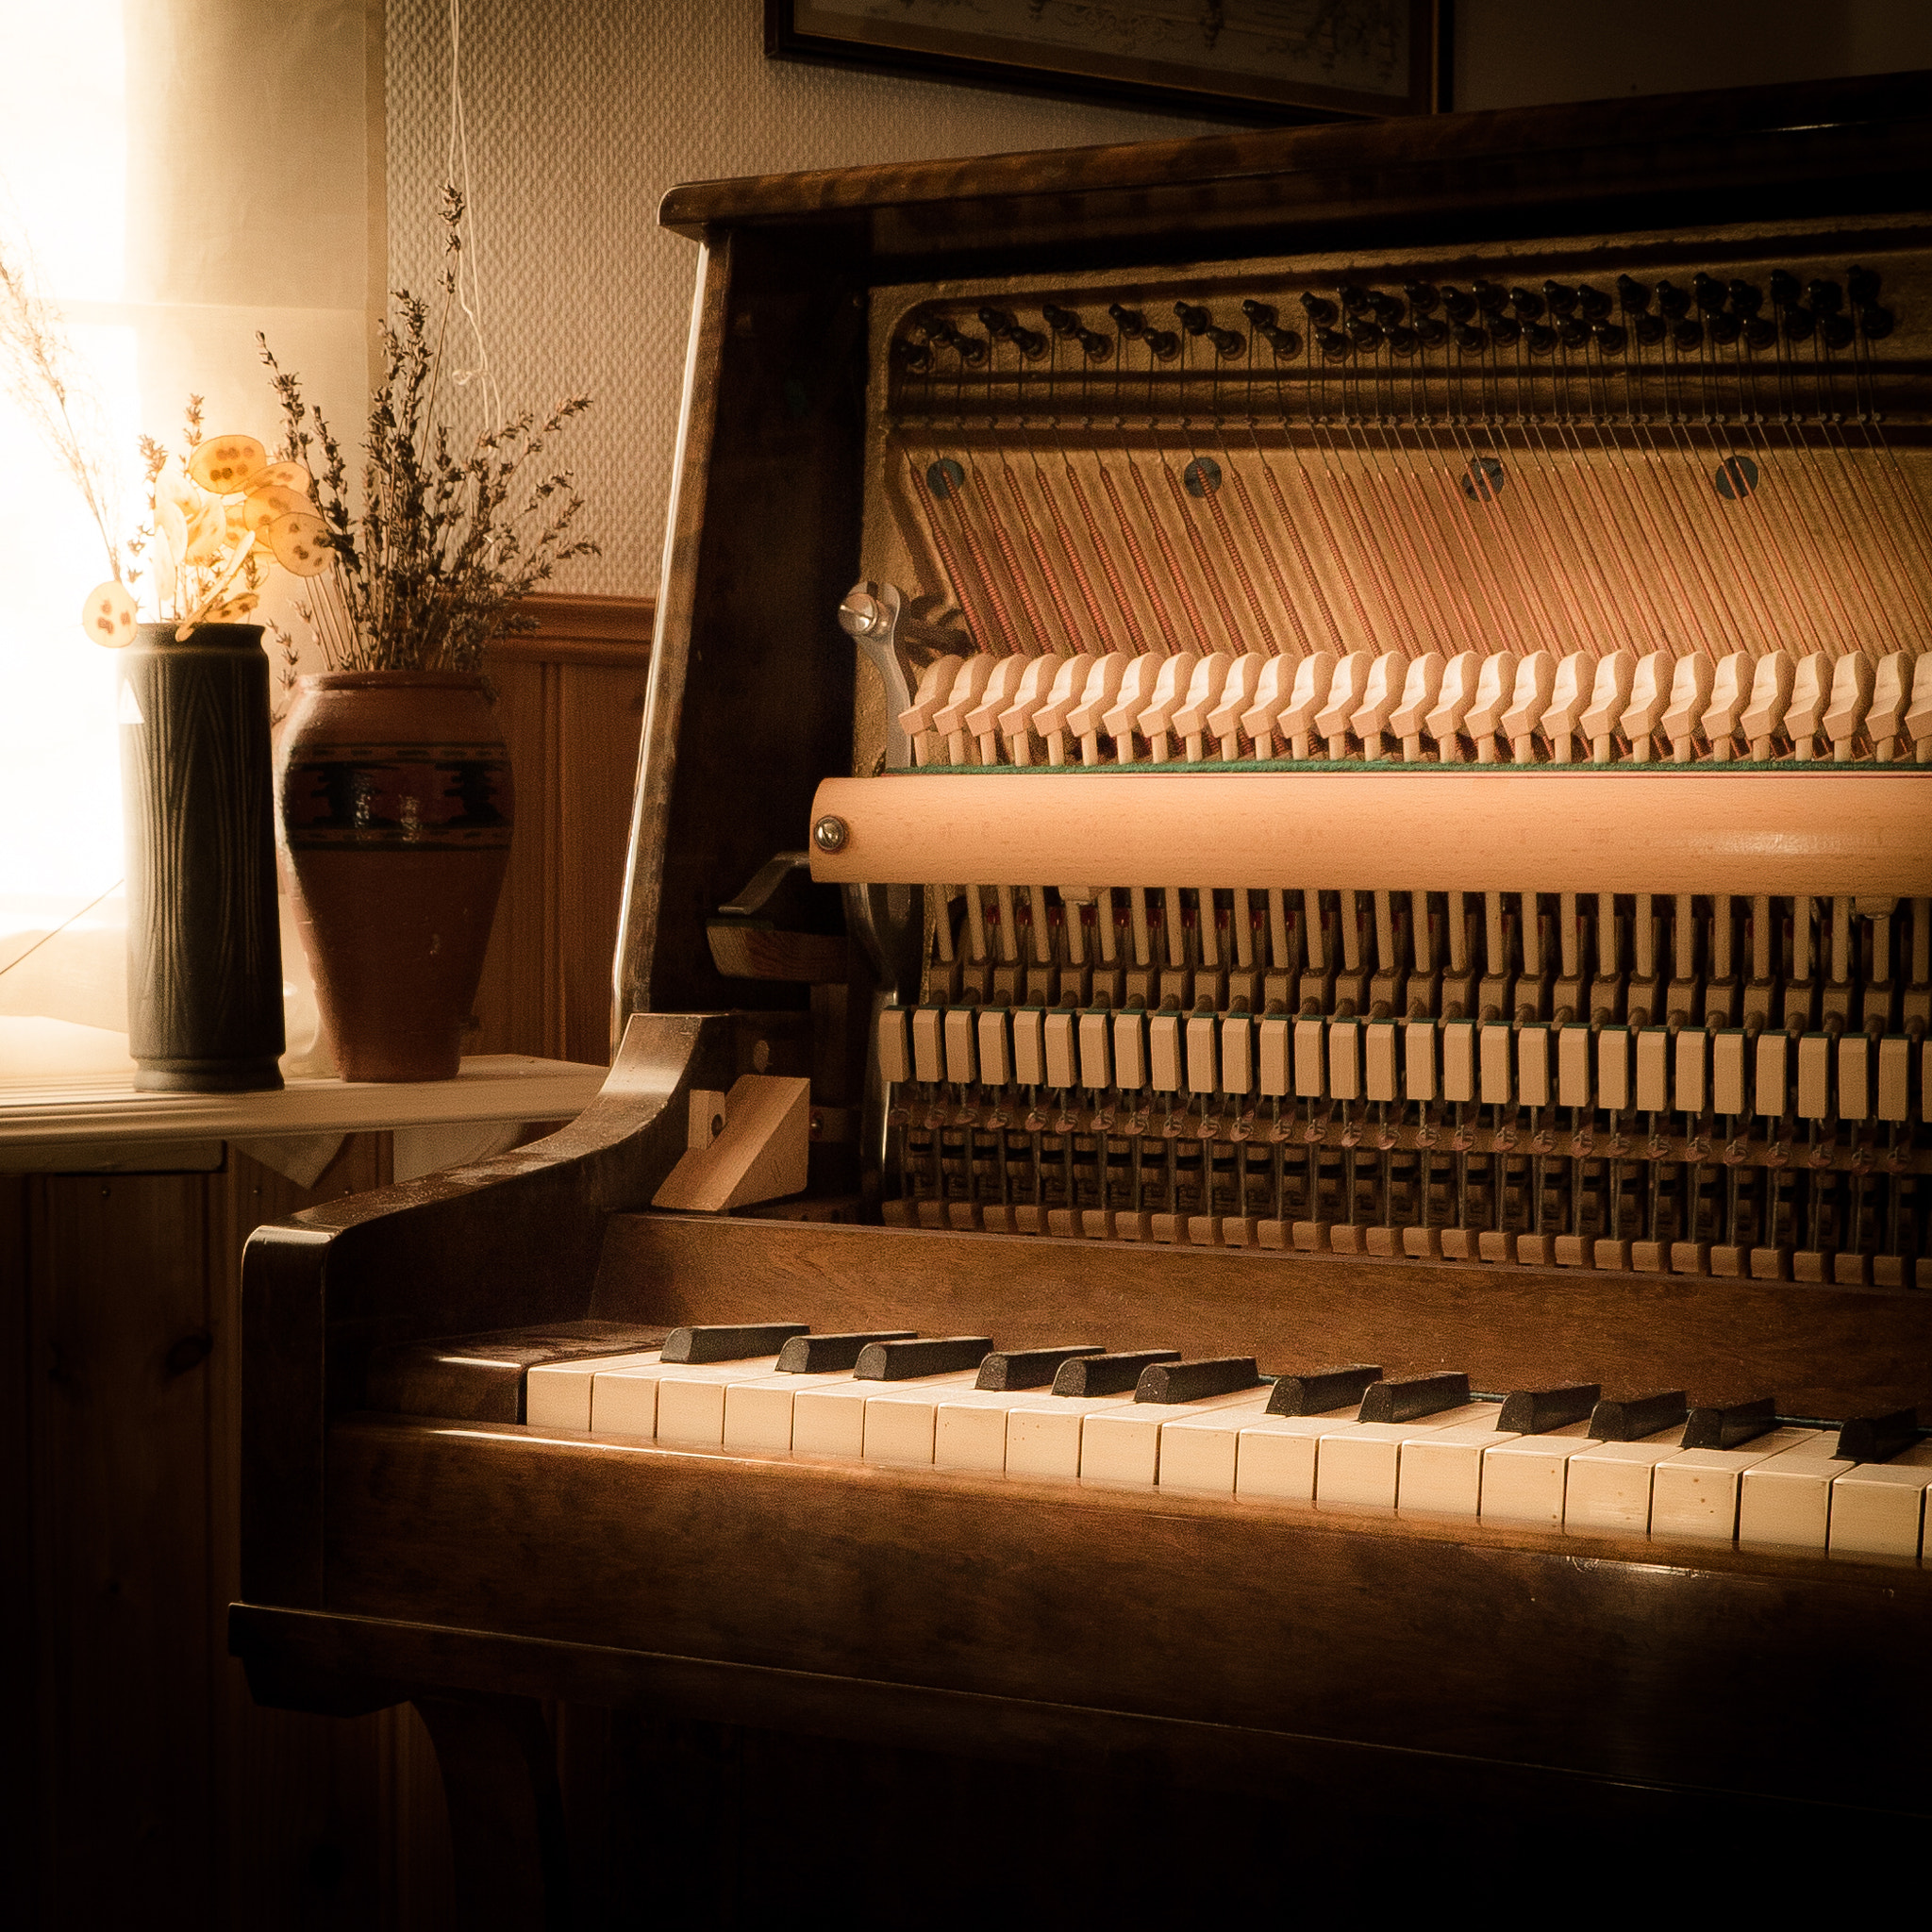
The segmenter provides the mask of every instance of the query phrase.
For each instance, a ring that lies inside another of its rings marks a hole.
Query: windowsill
[[[530,1123],[572,1119],[589,1105],[605,1083],[607,1068],[503,1054],[465,1059],[456,1080],[420,1083],[349,1083],[334,1077],[294,1078],[280,1091],[225,1094],[137,1093],[123,1074],[75,1075],[28,1087],[0,1087],[0,1149],[113,1142],[196,1142],[352,1133],[416,1126]]]

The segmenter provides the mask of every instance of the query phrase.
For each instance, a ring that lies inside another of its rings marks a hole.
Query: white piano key
[[[1008,1016],[1004,1008],[980,1009],[977,1020],[978,1052],[981,1080],[991,1085],[1003,1086],[1012,1078],[1012,1059],[1008,1030]]]
[[[1594,1445],[1585,1420],[1547,1432],[1500,1440],[1485,1453],[1481,1482],[1480,1515],[1485,1519],[1558,1527],[1563,1522],[1567,1469],[1572,1457]]]
[[[944,1076],[943,1040],[943,1009],[923,1006],[912,1010],[911,1032],[914,1078],[922,1082],[940,1083]]]
[[[1831,1555],[1914,1557],[1921,1554],[1925,1486],[1932,1481],[1932,1444],[1923,1443],[1884,1463],[1859,1465],[1832,1484],[1828,1549]]]
[[[977,1373],[972,1369],[893,1383],[845,1376],[822,1387],[799,1390],[792,1402],[792,1452],[858,1461],[864,1458],[867,1404],[890,1392],[912,1392],[940,1385],[949,1389],[971,1388]]]
[[[971,1389],[940,1398],[935,1410],[932,1461],[937,1468],[996,1474],[1005,1469],[1007,1422],[1011,1409],[1028,1403],[1037,1403],[1046,1391],[1041,1390],[995,1391]]]
[[[1179,1016],[1169,1011],[1151,1015],[1148,1022],[1149,1065],[1149,1083],[1155,1091],[1170,1093],[1180,1091],[1183,1082],[1182,1052]]]
[[[1307,1503],[1314,1500],[1318,1441],[1325,1435],[1340,1435],[1361,1425],[1354,1422],[1356,1404],[1322,1414],[1295,1417],[1262,1416],[1258,1421],[1245,1422],[1238,1432],[1235,1490],[1238,1496]]]
[[[1078,1084],[1074,1030],[1075,1014],[1069,1010],[1058,1009],[1044,1014],[1043,1037],[1045,1085],[1058,1089],[1069,1089]]]
[[[940,1403],[949,1395],[960,1402],[975,1393],[973,1383],[977,1371],[960,1371],[951,1376],[922,1377],[908,1383],[858,1385],[875,1391],[864,1404],[861,1456],[865,1461],[930,1467],[934,1461],[937,1415]]]
[[[1591,1032],[1587,1025],[1566,1024],[1557,1031],[1557,1103],[1566,1107],[1587,1108],[1592,1105],[1591,1069]]]
[[[1190,1016],[1185,1024],[1186,1091],[1196,1095],[1210,1095],[1218,1091],[1219,1079],[1215,1017],[1209,1013]]]
[[[976,1008],[948,1008],[944,1014],[943,1040],[946,1078],[954,1083],[972,1084],[978,1079],[978,1058],[976,1048]]]
[[[1132,1404],[1132,1393],[1093,1397],[1056,1397],[1044,1391],[1031,1391],[1029,1400],[1015,1404],[1007,1416],[1006,1472],[1009,1476],[1074,1480],[1079,1476],[1084,1421],[1088,1416]]]
[[[1676,1425],[1636,1442],[1597,1443],[1571,1457],[1567,1464],[1563,1524],[1565,1529],[1647,1534],[1650,1523],[1653,1472],[1658,1462],[1682,1452],[1682,1425]]]
[[[1395,1501],[1398,1509],[1474,1518],[1479,1515],[1489,1450],[1518,1439],[1514,1431],[1501,1432],[1495,1425],[1500,1406],[1490,1404],[1487,1416],[1407,1439],[1400,1446]]]
[[[1247,1426],[1271,1420],[1264,1415],[1269,1390],[1251,1391],[1258,1405],[1237,1403],[1208,1413],[1181,1416],[1160,1431],[1158,1480],[1160,1488],[1229,1495],[1235,1494],[1240,1437]]]
[[[725,1390],[723,1448],[789,1453],[792,1446],[793,1398],[804,1389],[820,1388],[853,1379],[849,1369],[820,1373],[774,1374],[730,1385]]]
[[[648,1350],[530,1367],[525,1375],[525,1420],[529,1426],[591,1428],[593,1377],[598,1374],[653,1365],[658,1360],[658,1350]]]
[[[1392,1102],[1400,1099],[1398,1030],[1394,1023],[1381,1022],[1369,1024],[1364,1031],[1364,1094],[1371,1102]]]
[[[596,1433],[611,1433],[654,1438],[657,1424],[659,1370],[658,1364],[641,1364],[631,1369],[611,1371],[594,1377],[591,1389],[591,1428]]]
[[[1743,1471],[1740,1485],[1738,1540],[1740,1546],[1776,1546],[1803,1548],[1822,1555],[1827,1550],[1832,1486],[1835,1478],[1858,1467],[1854,1461],[1824,1455],[1776,1457]],[[1827,1440],[1835,1447],[1835,1432],[1827,1432]]]
[[[1190,1404],[1131,1403],[1118,1408],[1099,1411],[1085,1418],[1081,1434],[1080,1479],[1148,1487],[1156,1485],[1159,1474],[1161,1431],[1168,1424],[1224,1407],[1238,1407],[1258,1417],[1271,1392],[1267,1388],[1206,1398]]]
[[[1439,1028],[1441,1044],[1441,1085],[1443,1101],[1451,1103],[1473,1101],[1476,1098],[1475,1024],[1468,1021],[1446,1021]]]
[[[1679,1111],[1694,1116],[1701,1115],[1709,1102],[1709,1081],[1710,1036],[1699,1028],[1687,1026],[1675,1036],[1674,1074],[1675,1106]]]
[[[1437,1099],[1439,1086],[1436,1024],[1431,1020],[1418,1019],[1406,1022],[1404,1027],[1404,1075],[1405,1096],[1409,1103],[1425,1103]]]
[[[1113,1085],[1109,1017],[1104,1010],[1080,1014],[1078,1027],[1078,1054],[1080,1085],[1093,1091],[1106,1090]]]
[[[877,1036],[878,1054],[881,1078],[889,1083],[903,1083],[912,1078],[912,1061],[908,1013],[904,1008],[887,1008],[879,1015]]]
[[[656,1432],[658,1441],[675,1446],[719,1446],[723,1443],[725,1393],[731,1384],[768,1376],[775,1371],[776,1354],[754,1361],[695,1365],[664,1365],[658,1377]]]
[[[1336,1100],[1352,1101],[1361,1097],[1361,1025],[1354,1019],[1340,1019],[1330,1023],[1327,1029],[1328,1044],[1328,1096]]]
[[[1392,1508],[1396,1506],[1403,1444],[1414,1439],[1474,1422],[1493,1429],[1497,1405],[1472,1403],[1404,1423],[1357,1424],[1350,1429],[1326,1432],[1318,1440],[1315,1499],[1319,1503],[1343,1507]]]
[[[1831,1432],[1776,1428],[1734,1450],[1691,1449],[1657,1462],[1653,1473],[1650,1533],[1653,1537],[1729,1541],[1735,1539],[1740,1477],[1752,1465],[1820,1441],[1830,1446]]]
[[[1041,1008],[1026,1008],[1014,1010],[1011,1017],[1011,1035],[1015,1081],[1022,1085],[1036,1086],[1045,1084],[1046,1075],[1042,1024],[1044,1015]]]
[[[1247,1014],[1233,1014],[1223,1020],[1221,1026],[1221,1071],[1223,1091],[1232,1095],[1245,1096],[1255,1091],[1255,1023]]]
[[[1138,1010],[1115,1014],[1112,1023],[1115,1072],[1118,1084],[1125,1091],[1144,1088],[1148,1081],[1145,1015]]]
[[[1266,1017],[1258,1024],[1259,1091],[1263,1097],[1278,1098],[1288,1096],[1291,1091],[1291,1024],[1282,1017]]]

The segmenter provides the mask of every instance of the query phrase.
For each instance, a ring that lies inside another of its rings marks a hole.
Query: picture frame
[[[960,85],[1047,95],[1256,125],[1424,114],[1447,109],[1451,0],[765,0],[765,52],[774,59],[891,72]]]

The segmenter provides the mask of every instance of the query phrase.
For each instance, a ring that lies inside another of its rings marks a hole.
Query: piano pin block
[[[1857,741],[1865,724],[1874,692],[1874,668],[1870,658],[1859,650],[1840,657],[1832,670],[1827,706],[1823,718],[1823,732],[1831,745],[1833,762],[1851,762],[1856,755]]]
[[[1746,741],[1752,760],[1764,763],[1772,758],[1775,739],[1783,728],[1794,684],[1796,668],[1789,652],[1779,648],[1758,658],[1753,673],[1749,697],[1737,726]]]
[[[809,1080],[788,1076],[745,1074],[736,1081],[725,1097],[723,1128],[706,1146],[689,1148],[656,1191],[651,1205],[660,1208],[712,1213],[800,1192],[807,1186],[810,1101]]]
[[[1914,662],[1913,653],[1902,650],[1890,653],[1877,663],[1864,730],[1872,741],[1874,760],[1880,764],[1891,762],[1897,756],[1910,698]]]
[[[1670,682],[1668,702],[1661,717],[1661,728],[1670,744],[1673,761],[1680,765],[1694,762],[1698,733],[1708,711],[1713,683],[1713,668],[1709,659],[1699,652],[1676,659]]]

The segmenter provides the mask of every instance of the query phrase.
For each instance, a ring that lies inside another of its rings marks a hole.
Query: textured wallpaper
[[[584,527],[603,543],[603,557],[573,565],[557,589],[641,596],[656,592],[696,253],[691,243],[657,230],[655,213],[664,190],[681,181],[790,170],[1180,136],[1209,130],[1185,121],[764,59],[760,0],[462,0],[461,70],[482,289],[483,341],[503,403],[545,406],[575,389],[591,393],[596,408],[561,448],[590,503]],[[449,0],[389,0],[387,33],[388,223],[391,283],[430,289],[440,261],[436,214],[450,142]]]

